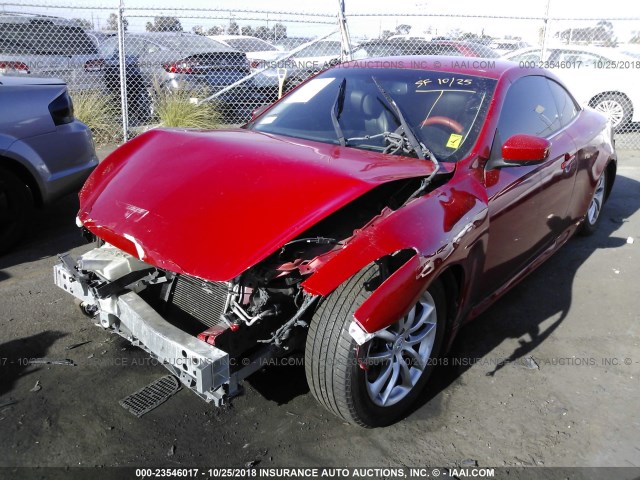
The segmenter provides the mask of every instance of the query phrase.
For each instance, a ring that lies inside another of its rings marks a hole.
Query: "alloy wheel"
[[[604,99],[596,104],[595,108],[597,111],[602,113],[609,118],[614,128],[618,127],[621,123],[625,115],[624,108],[622,104],[616,100],[612,99]]]
[[[588,222],[592,225],[595,224],[600,214],[601,209],[603,204],[605,191],[605,174],[603,173],[600,177],[597,184],[595,191],[588,209],[587,218]]]
[[[370,342],[364,362],[366,369],[366,388],[370,398],[375,405],[386,407],[396,404],[408,395],[418,382],[428,365],[436,336],[437,326],[437,315],[435,302],[432,296],[426,290],[414,307],[401,319],[391,326],[376,333],[374,338]]]

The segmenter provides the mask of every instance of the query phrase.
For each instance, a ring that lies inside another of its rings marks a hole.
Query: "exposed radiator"
[[[200,322],[209,327],[217,325],[221,323],[220,317],[224,310],[226,300],[228,285],[226,282],[209,282],[189,276],[182,275],[178,275],[175,280],[171,297],[171,302],[183,311],[194,317]]]

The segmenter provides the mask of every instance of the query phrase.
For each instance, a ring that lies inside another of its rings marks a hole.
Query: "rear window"
[[[0,52],[5,54],[40,55],[97,55],[97,50],[95,44],[81,27],[57,25],[48,22],[16,23],[0,23]]]
[[[225,40],[230,46],[234,48],[243,52],[271,51],[278,51],[275,47],[264,41],[260,39],[254,38],[239,38],[235,39],[229,39]]]

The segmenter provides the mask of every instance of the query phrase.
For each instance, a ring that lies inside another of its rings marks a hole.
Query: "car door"
[[[485,184],[487,191],[490,223],[488,244],[485,257],[484,278],[481,296],[489,295],[529,263],[549,240],[550,232],[555,229],[555,217],[549,218],[547,212],[556,202],[565,203],[570,199],[572,186],[569,177],[563,174],[556,179],[557,183],[551,182],[554,191],[542,191],[543,186],[548,189],[550,185],[548,177],[555,167],[562,164],[565,153],[575,152],[572,139],[562,128],[555,100],[547,83],[546,77],[536,76],[526,76],[515,81],[507,91],[500,116],[490,159],[485,170]],[[550,139],[552,144],[549,159],[540,164],[534,165],[493,167],[501,161],[501,147],[506,140],[516,134],[527,134]],[[568,186],[570,190],[567,194],[560,191]],[[551,193],[553,200],[545,199]]]
[[[554,132],[548,137],[552,144],[550,157],[540,166],[540,183],[542,194],[539,203],[542,215],[547,219],[546,243],[551,243],[567,229],[575,219],[571,210],[576,174],[578,167],[578,155],[575,137],[571,132],[578,127],[575,121],[579,108],[572,96],[559,84],[553,80],[547,78],[546,82],[557,106],[557,126],[559,130]]]

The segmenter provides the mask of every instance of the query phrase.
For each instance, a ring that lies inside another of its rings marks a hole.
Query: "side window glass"
[[[548,79],[549,86],[557,106],[560,119],[561,126],[564,127],[570,123],[577,116],[579,109],[574,99],[561,85],[550,79]]]
[[[547,138],[562,127],[557,107],[546,78],[541,76],[527,76],[517,80],[508,90],[500,116],[498,128],[502,141],[506,141],[511,136],[517,134],[527,134]]]

